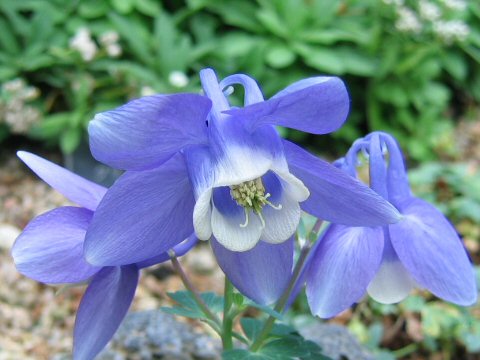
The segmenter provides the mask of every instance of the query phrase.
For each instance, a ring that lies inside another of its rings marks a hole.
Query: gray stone
[[[315,342],[321,346],[324,354],[335,360],[373,360],[374,356],[366,350],[350,332],[343,326],[334,324],[314,323],[304,327],[299,331],[302,336],[307,339]]]
[[[177,321],[173,315],[167,314],[159,310],[130,313],[126,318],[109,345],[99,356],[98,360],[148,360],[152,359],[173,360],[220,360],[221,344],[219,339],[215,339],[205,334],[199,333],[187,324]]]

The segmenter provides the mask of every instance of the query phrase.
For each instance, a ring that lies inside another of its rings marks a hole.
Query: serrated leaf
[[[206,317],[202,310],[197,304],[191,292],[187,291],[180,291],[173,293],[167,293],[168,296],[179,304],[177,306],[169,307],[162,307],[162,310],[168,313],[187,317],[200,319]],[[217,313],[223,311],[223,298],[211,292],[199,294],[202,298],[206,305],[212,312]]]
[[[295,337],[285,337],[271,341],[266,344],[261,348],[260,353],[271,357],[277,360],[289,359],[297,357],[309,356],[310,354],[309,349],[302,346],[304,343],[303,338],[299,337]]]
[[[283,324],[275,323],[272,329],[271,334],[273,336],[284,336],[293,334],[297,333],[297,331],[294,327],[287,325]]]
[[[264,322],[258,319],[250,318],[242,318],[240,321],[243,331],[247,337],[247,338],[251,340],[255,340],[259,334],[263,327],[264,323]]]
[[[196,310],[187,309],[182,307],[176,306],[172,306],[174,307],[161,307],[161,310],[167,313],[171,314],[185,317],[195,319],[201,319],[205,318],[205,314]]]
[[[270,357],[259,353],[253,353],[248,351],[248,350],[239,349],[236,349],[232,350],[228,350],[223,352],[222,355],[222,360],[275,360]]]

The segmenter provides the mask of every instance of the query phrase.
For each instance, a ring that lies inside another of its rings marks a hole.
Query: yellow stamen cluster
[[[267,204],[267,200],[270,194],[265,194],[265,189],[262,182],[260,178],[244,182],[230,187],[230,193],[232,197],[237,203],[239,205],[247,209],[252,209],[256,212],[259,213],[264,205]]]
[[[263,206],[268,205],[277,210],[281,209],[282,205],[274,206],[268,199],[271,195],[268,193],[265,194],[265,188],[260,178],[252,180],[235,185],[230,186],[230,193],[232,197],[236,202],[236,203],[244,208],[246,218],[245,223],[239,226],[244,227],[248,226],[249,216],[249,211],[252,210],[259,216],[263,227],[265,226],[264,220],[261,214]]]

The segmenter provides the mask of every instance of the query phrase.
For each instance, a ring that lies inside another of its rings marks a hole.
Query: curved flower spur
[[[66,206],[57,208],[38,216],[30,222],[17,239],[12,249],[12,256],[19,272],[28,277],[47,284],[67,284],[78,285],[89,283],[80,304],[75,321],[73,355],[74,359],[93,359],[104,347],[112,337],[125,316],[132,301],[137,286],[140,269],[162,262],[170,260],[169,254],[165,253],[140,263],[120,266],[100,267],[89,265],[83,257],[83,246],[86,230],[100,201],[108,189],[89,181],[59,166],[28,152],[19,151],[17,156],[48,184],[81,207]],[[181,256],[194,246],[197,240],[193,235],[173,249],[177,256]]]
[[[364,153],[369,161],[370,185],[374,190],[392,203],[403,216],[402,221],[383,227],[350,227],[333,223],[320,240],[312,256],[307,273],[307,297],[313,314],[326,318],[334,316],[358,301],[367,291],[372,298],[382,303],[394,303],[403,300],[415,286],[426,288],[438,297],[456,304],[465,306],[474,304],[478,298],[473,267],[461,240],[448,220],[432,205],[412,195],[400,148],[394,138],[387,133],[375,132],[355,142],[345,158],[337,164],[352,176],[356,176],[357,156],[359,152]]]
[[[205,96],[192,94],[155,95],[138,99],[116,109],[98,114],[89,125],[90,145],[94,157],[107,164],[127,171],[109,190],[99,205],[86,236],[85,253],[88,262],[97,265],[115,265],[133,263],[167,250],[194,231],[201,240],[208,240],[213,235],[220,244],[230,251],[245,251],[253,248],[261,240],[271,244],[284,242],[293,235],[300,217],[300,205],[307,211],[326,220],[352,225],[374,226],[398,221],[398,212],[378,195],[356,180],[279,137],[273,125],[279,125],[319,134],[329,133],[339,128],[346,119],[349,103],[348,94],[342,81],[333,77],[320,77],[303,80],[288,87],[265,102],[255,81],[246,75],[231,75],[219,83],[212,69],[204,69],[200,74]],[[245,87],[245,108],[231,108],[223,90],[234,83]]]

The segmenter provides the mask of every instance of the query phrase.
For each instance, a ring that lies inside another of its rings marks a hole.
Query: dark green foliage
[[[418,160],[434,158],[434,152],[451,129],[453,118],[466,112],[466,105],[480,101],[480,4],[471,1],[465,11],[448,9],[438,1],[431,0],[442,9],[441,20],[461,20],[470,26],[470,32],[464,40],[443,41],[435,32],[433,22],[422,19],[422,31],[401,31],[395,25],[398,19],[398,6],[374,0],[254,1],[193,0],[161,3],[152,0],[104,1],[84,1],[65,4],[59,0],[37,1],[0,2],[0,82],[7,82],[18,77],[41,90],[41,98],[35,104],[45,116],[43,122],[29,134],[42,139],[57,141],[64,152],[71,152],[85,134],[86,125],[96,112],[114,107],[142,94],[142,88],[159,92],[199,91],[197,71],[206,66],[214,67],[221,77],[236,72],[245,72],[258,79],[267,97],[292,82],[305,77],[323,74],[343,76],[349,88],[352,99],[351,115],[345,126],[332,136],[338,140],[333,148],[327,138],[320,139],[292,130],[283,129],[282,134],[298,142],[306,143],[341,154],[353,139],[371,130],[390,130],[409,151],[410,156]],[[97,48],[95,55],[91,60],[85,60],[68,44],[80,27],[87,27]],[[122,54],[111,57],[101,39],[103,33],[114,30],[118,33]],[[169,76],[178,71],[187,76],[188,84],[173,84]],[[419,15],[419,3],[406,1],[406,5]]]

